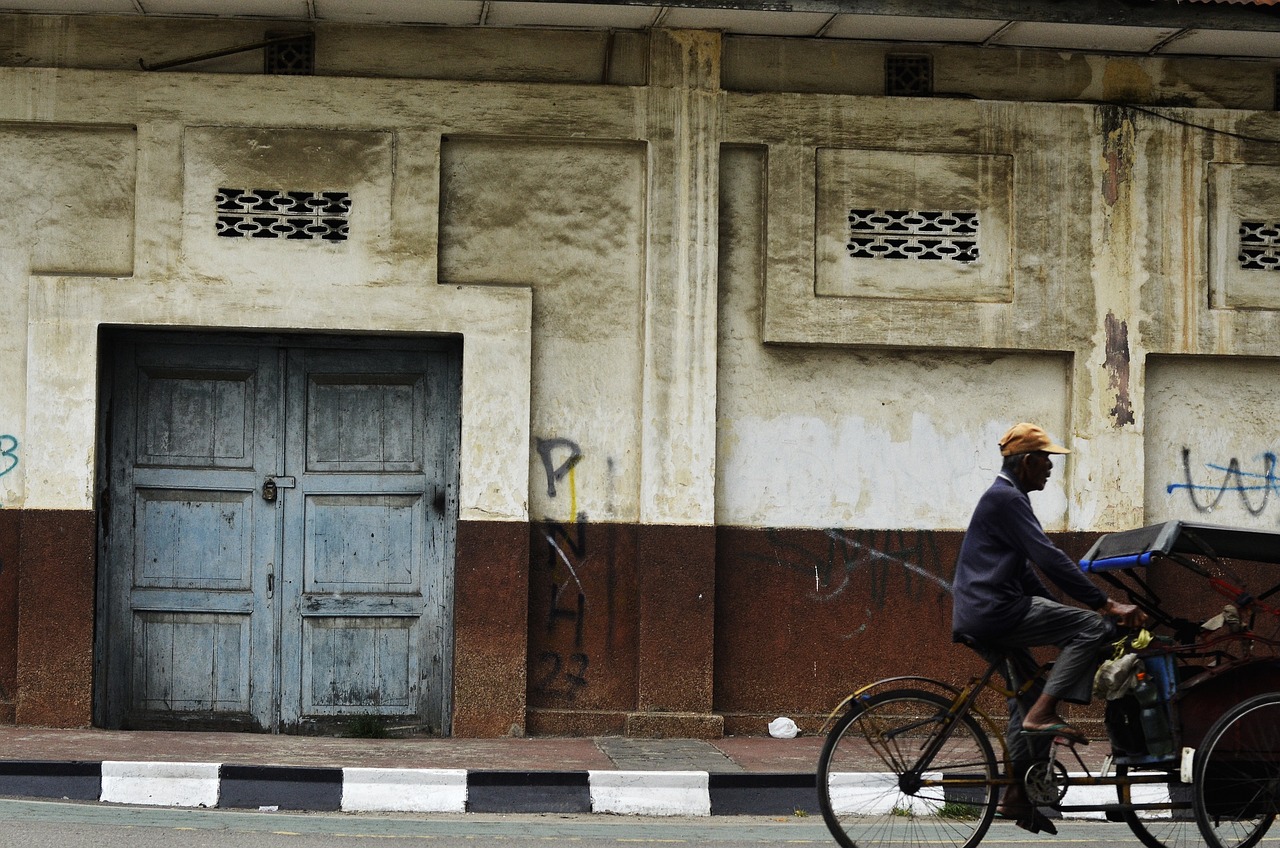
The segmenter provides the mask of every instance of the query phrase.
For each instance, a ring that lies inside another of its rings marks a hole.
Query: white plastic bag
[[[768,729],[771,736],[775,738],[789,739],[796,737],[799,731],[798,727],[794,721],[786,717],[777,717],[768,724]]]

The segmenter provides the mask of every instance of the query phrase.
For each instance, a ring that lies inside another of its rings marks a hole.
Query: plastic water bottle
[[[1140,705],[1140,719],[1149,754],[1156,757],[1166,757],[1173,753],[1173,742],[1169,721],[1156,684],[1148,676],[1145,671],[1138,671],[1137,676],[1137,684],[1135,695]]]

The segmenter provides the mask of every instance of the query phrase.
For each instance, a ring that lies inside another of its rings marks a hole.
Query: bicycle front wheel
[[[1280,693],[1270,693],[1248,699],[1221,716],[1208,731],[1197,753],[1194,771],[1194,811],[1201,833],[1211,848],[1250,848],[1262,839],[1280,810]]]
[[[819,759],[817,781],[820,803],[827,826],[842,848],[974,848],[988,830],[998,803],[998,766],[988,737],[970,715],[957,718],[937,753],[922,768],[919,761],[926,748],[943,730],[951,701],[934,693],[921,690],[897,690],[879,694],[856,704],[832,726]]]

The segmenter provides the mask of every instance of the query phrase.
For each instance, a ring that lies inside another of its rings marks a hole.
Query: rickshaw
[[[1147,614],[1149,631],[1120,638],[1110,659],[1132,672],[1107,702],[1104,722],[1112,754],[1091,772],[1069,740],[1055,739],[1046,757],[1015,775],[1004,736],[1003,717],[990,715],[991,691],[1004,698],[1014,695],[1001,683],[999,656],[964,686],[913,675],[878,680],[854,692],[833,711],[816,773],[820,804],[828,828],[842,848],[975,848],[992,825],[1003,790],[1021,780],[1032,803],[1042,810],[1123,821],[1146,848],[1252,848],[1268,833],[1280,808],[1280,609],[1268,602],[1280,591],[1280,572],[1266,568],[1280,563],[1280,533],[1173,521],[1101,536],[1079,565],[1113,586]],[[1152,585],[1175,585],[1183,601],[1191,596],[1201,615],[1175,616]],[[1275,581],[1256,593],[1245,584]],[[1203,616],[1210,602],[1216,613]]]

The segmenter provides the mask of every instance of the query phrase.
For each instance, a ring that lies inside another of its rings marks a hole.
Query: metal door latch
[[[264,481],[261,494],[263,500],[269,503],[276,501],[278,496],[278,490],[284,488],[296,488],[296,479],[291,476],[267,476]]]

